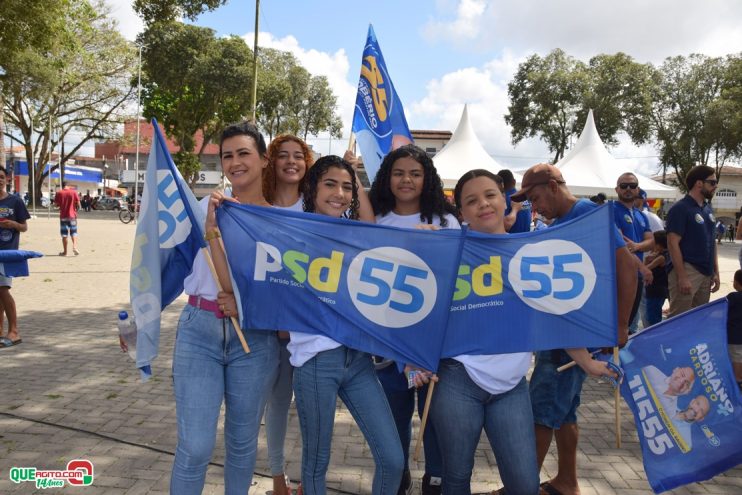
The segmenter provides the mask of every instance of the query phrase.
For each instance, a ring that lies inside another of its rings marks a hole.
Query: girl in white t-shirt
[[[349,348],[325,336],[290,331],[289,349],[294,370],[293,384],[302,435],[302,473],[301,478],[304,495],[326,494],[326,475],[329,464],[337,400],[339,396],[356,421],[368,443],[376,465],[372,488],[374,495],[395,493],[402,477],[403,457],[392,415],[381,387],[374,373],[373,363],[369,354]],[[349,214],[350,218],[358,218],[358,183],[351,165],[340,157],[329,155],[319,159],[309,171],[304,192],[304,211],[339,217]]]
[[[534,425],[526,375],[531,362],[531,352],[493,355],[462,355],[440,361],[438,372],[439,384],[434,393],[430,410],[431,420],[436,430],[443,458],[443,493],[469,494],[475,452],[483,428],[493,450],[504,487],[497,492],[512,495],[535,495],[539,493],[539,473],[537,465]],[[505,198],[501,190],[502,178],[488,171],[480,169],[465,173],[455,186],[454,197],[462,217],[471,230],[491,234],[506,234],[504,223]]]
[[[263,176],[263,193],[266,199],[273,207],[293,211],[303,211],[303,197],[302,193],[306,179],[306,173],[312,167],[314,160],[311,150],[303,140],[290,134],[285,134],[276,137],[268,147],[268,165]],[[288,414],[293,394],[292,387],[293,368],[290,363],[290,354],[287,348],[289,340],[289,332],[285,330],[278,331],[280,357],[277,377],[268,396],[264,415],[269,464],[273,481],[273,495],[289,495],[290,491],[284,471],[285,467],[284,447],[287,428]]]
[[[376,218],[376,224],[406,228],[460,228],[453,206],[447,201],[442,188],[442,182],[431,159],[423,149],[413,145],[406,145],[392,151],[383,159],[369,194]],[[405,471],[399,493],[405,493],[411,485],[408,461],[411,438],[411,422],[415,407],[415,390],[409,388],[405,373],[399,371],[393,362],[384,360],[377,364],[377,375],[383,387],[394,416],[399,438],[405,457]],[[423,493],[440,493],[442,462],[436,438],[435,428],[429,426],[424,433],[425,470],[422,482]],[[427,390],[426,386],[417,390],[418,402],[418,414],[422,413]]]

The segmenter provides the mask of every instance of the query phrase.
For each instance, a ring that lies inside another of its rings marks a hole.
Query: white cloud
[[[522,51],[544,53],[558,47],[579,58],[586,59],[599,53],[625,52],[640,61],[657,63],[669,56],[699,52],[714,56],[730,53],[742,46],[742,11],[737,0],[710,0],[703,2],[692,0],[626,0],[622,2],[598,2],[587,0],[564,0],[557,2],[525,2],[518,0],[483,1],[460,0],[454,18],[449,17],[451,9],[439,4],[437,11],[442,18],[432,18],[423,30],[427,38],[468,50],[489,51],[505,46],[517,52]],[[469,16],[473,2],[478,4],[480,15]]]
[[[268,32],[259,32],[259,46],[291,52],[312,75],[323,75],[327,77],[330,86],[337,98],[338,105],[337,110],[345,127],[343,135],[349,135],[350,131],[349,126],[352,119],[356,96],[356,85],[348,81],[353,78],[350,72],[350,64],[346,52],[342,48],[333,53],[324,52],[314,49],[303,48],[295,37],[290,35],[278,39]],[[317,150],[323,154],[328,152],[329,138],[322,136],[318,139],[310,140]],[[252,48],[254,33],[249,33],[242,36]],[[333,149],[334,154],[339,152],[336,140]]]
[[[516,169],[524,168],[540,161],[548,160],[550,154],[544,144],[534,139],[523,140],[515,150],[511,144],[510,129],[504,120],[508,105],[507,84],[521,60],[506,50],[502,57],[489,61],[481,67],[470,67],[451,72],[429,82],[426,87],[426,94],[421,100],[409,103],[406,108],[410,125],[415,128],[455,130],[461,116],[464,104],[468,105],[469,116],[474,130],[485,149],[504,167]]]
[[[131,0],[105,0],[111,11],[111,17],[117,20],[119,32],[127,39],[131,41],[135,40],[136,36],[142,31],[144,26],[142,20],[134,13]]]
[[[459,42],[478,38],[483,27],[480,20],[485,11],[488,3],[484,0],[461,0],[456,8],[456,18],[452,21],[448,22],[431,20],[423,29],[423,33],[426,38],[430,40],[435,39],[439,37],[455,39]]]

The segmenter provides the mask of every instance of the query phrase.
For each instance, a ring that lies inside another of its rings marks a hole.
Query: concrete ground
[[[56,217],[40,212],[23,235],[21,248],[40,251],[46,256],[30,261],[31,277],[15,279],[12,292],[17,303],[23,344],[0,352],[0,493],[35,493],[30,483],[15,484],[8,480],[10,467],[31,466],[47,469],[62,469],[70,459],[90,459],[96,468],[93,486],[66,490],[89,494],[167,493],[176,439],[175,411],[170,373],[175,323],[185,301],[183,296],[163,313],[161,355],[153,366],[154,378],[146,384],[140,383],[132,361],[118,349],[116,329],[117,312],[128,307],[128,276],[135,224],[123,225],[112,212],[84,213],[79,223],[80,257],[58,257],[61,248]],[[616,449],[612,392],[608,386],[590,378],[586,383],[580,415],[579,474],[583,494],[652,494],[644,476],[635,426],[626,406],[622,405],[622,447]],[[374,465],[364,440],[344,406],[338,406],[331,464],[327,478],[331,493],[369,493]],[[673,490],[678,494],[742,494],[742,468],[735,468],[709,481]],[[484,438],[477,452],[472,488],[477,493],[501,487],[493,454]],[[293,479],[299,479],[301,442],[296,412],[292,408],[286,441],[287,473]],[[719,247],[723,287],[714,297],[729,293],[740,246],[725,242]],[[204,493],[223,493],[221,464],[224,456],[221,426]],[[261,433],[253,493],[265,493],[271,488],[264,437]],[[544,481],[556,473],[556,458],[553,446],[540,476]],[[424,463],[412,462],[413,477],[418,487]]]

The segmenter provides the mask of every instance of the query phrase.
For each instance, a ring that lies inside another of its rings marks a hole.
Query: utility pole
[[[254,48],[253,52],[254,58],[252,89],[252,102],[251,106],[252,110],[252,117],[251,119],[254,124],[257,124],[256,117],[257,86],[258,62],[258,44],[259,22],[259,5],[260,1],[256,0],[255,18],[254,39]]]

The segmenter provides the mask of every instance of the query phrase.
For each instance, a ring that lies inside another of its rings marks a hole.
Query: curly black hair
[[[358,184],[355,172],[350,163],[338,156],[334,155],[326,155],[317,160],[311,168],[306,172],[303,195],[303,208],[305,212],[310,212],[314,213],[316,209],[315,202],[317,191],[317,187],[321,179],[330,167],[334,167],[345,170],[350,174],[352,185],[352,198],[350,206],[343,216],[354,220],[358,219],[359,202],[358,195]]]
[[[441,227],[447,227],[446,213],[455,215],[455,208],[446,201],[441,180],[434,165],[432,160],[425,151],[414,145],[410,144],[398,148],[387,154],[382,162],[371,187],[369,197],[375,215],[386,215],[394,209],[396,200],[391,190],[390,180],[392,168],[395,161],[401,158],[409,157],[421,164],[423,168],[424,176],[423,187],[420,198],[420,217],[421,221],[432,225],[435,214],[439,217]]]

